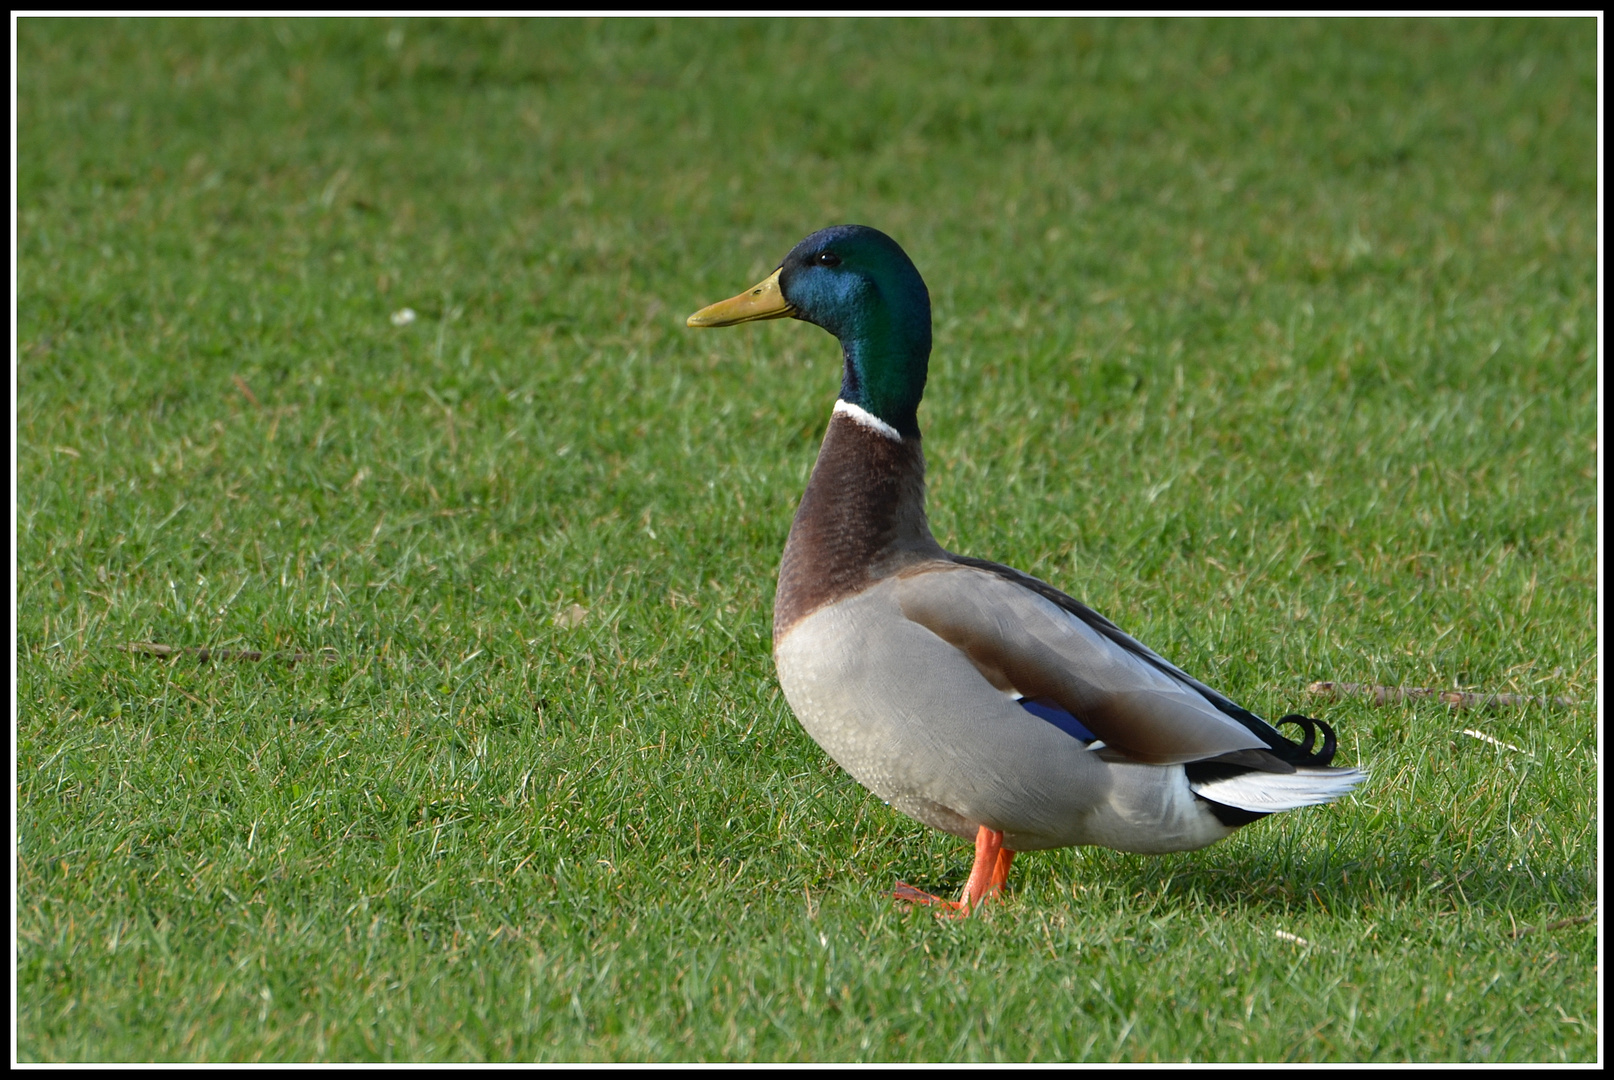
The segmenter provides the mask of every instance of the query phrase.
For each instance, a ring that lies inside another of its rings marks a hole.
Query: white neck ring
[[[834,405],[833,414],[844,415],[860,425],[896,442],[902,442],[902,436],[894,427],[857,405],[838,399]]]

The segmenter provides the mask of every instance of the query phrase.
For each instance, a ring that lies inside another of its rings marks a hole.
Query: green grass
[[[1591,1061],[1598,1055],[1596,924],[1553,924],[1596,913],[1596,32],[1593,20],[1406,22],[109,22],[24,19],[18,26],[17,631],[17,1054],[22,1060],[807,1059]],[[938,539],[1048,578],[1254,709],[1318,711],[1373,777],[1354,799],[1265,821],[1210,849],[1161,859],[1076,849],[1021,858],[1007,900],[967,923],[902,913],[884,895],[896,878],[950,892],[968,872],[968,849],[893,813],[840,772],[797,726],[775,685],[768,641],[774,568],[840,377],[833,341],[798,322],[688,332],[682,316],[755,282],[806,232],[847,219],[884,228],[912,253],[935,297],[936,343],[924,423]],[[1478,714],[1307,700],[1312,679],[1569,695],[1577,707]],[[335,663],[162,661],[117,650],[130,642],[336,652]]]

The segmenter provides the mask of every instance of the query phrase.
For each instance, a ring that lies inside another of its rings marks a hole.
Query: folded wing
[[[1241,718],[1235,718],[1211,701],[1192,680],[1139,645],[1130,649],[1045,595],[989,568],[956,563],[932,563],[902,576],[897,593],[904,615],[953,645],[997,688],[1029,698],[1052,701],[1071,713],[1113,750],[1135,761],[1157,764],[1194,762],[1243,750],[1267,750],[1270,744]]]

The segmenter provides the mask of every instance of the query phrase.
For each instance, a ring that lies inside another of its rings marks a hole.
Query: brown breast
[[[924,458],[918,437],[894,440],[839,412],[832,415],[816,464],[795,516],[782,559],[775,604],[774,638],[776,642],[799,620],[824,605],[853,594],[915,562],[947,556],[930,534],[924,508]]]

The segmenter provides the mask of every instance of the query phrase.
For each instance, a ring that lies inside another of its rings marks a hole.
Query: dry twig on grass
[[[1595,915],[1589,914],[1562,919],[1539,927],[1526,925],[1516,926],[1511,935],[1516,939],[1537,931],[1552,931],[1590,922],[1594,920]]]
[[[1486,693],[1411,687],[1391,687],[1373,684],[1321,681],[1310,684],[1307,691],[1314,696],[1332,700],[1355,696],[1366,697],[1380,706],[1427,698],[1439,699],[1454,708],[1513,708],[1534,705],[1568,707],[1574,703],[1566,697]]]
[[[301,661],[320,660],[326,663],[336,662],[337,654],[335,649],[327,647],[311,653],[300,652],[266,653],[256,650],[212,649],[206,647],[172,646],[149,642],[134,642],[116,647],[121,651],[166,658],[181,655],[189,655],[204,663],[214,660],[233,660],[256,661],[267,659],[278,659],[293,664]]]

